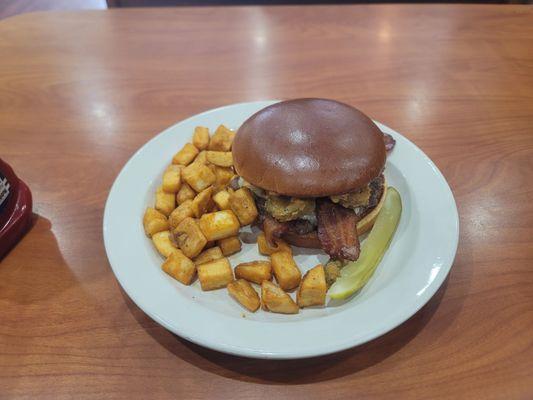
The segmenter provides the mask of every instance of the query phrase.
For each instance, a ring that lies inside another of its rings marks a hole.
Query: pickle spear
[[[379,213],[375,222],[367,238],[362,245],[359,258],[355,261],[347,263],[341,271],[341,275],[331,287],[328,292],[329,296],[334,299],[345,299],[363,287],[371,278],[390,243],[399,222],[402,210],[402,205],[400,196],[396,189],[392,187],[388,187],[383,206]]]

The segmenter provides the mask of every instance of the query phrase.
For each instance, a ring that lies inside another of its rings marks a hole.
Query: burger
[[[325,99],[306,98],[279,102],[262,109],[247,119],[237,131],[233,144],[233,160],[238,179],[234,184],[240,187],[247,187],[253,194],[259,213],[257,223],[263,230],[267,239],[272,243],[281,239],[295,246],[322,249],[333,258],[339,260],[357,260],[360,251],[359,236],[371,228],[384,200],[386,189],[384,171],[387,148],[391,149],[395,141],[389,136],[385,136],[372,120],[354,107],[337,101]]]

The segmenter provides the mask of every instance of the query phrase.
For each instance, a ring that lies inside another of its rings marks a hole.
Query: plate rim
[[[335,353],[366,343],[395,329],[417,313],[435,294],[445,281],[454,263],[457,252],[460,234],[459,217],[457,206],[453,192],[445,177],[432,160],[416,145],[400,133],[379,122],[375,121],[380,128],[401,136],[404,141],[432,168],[445,188],[449,193],[449,197],[454,207],[452,211],[455,217],[453,223],[455,240],[450,249],[449,263],[445,264],[431,283],[413,306],[402,308],[403,312],[399,312],[388,316],[386,325],[390,327],[383,330],[378,329],[361,340],[353,339],[327,346],[314,348],[304,352],[296,350],[280,352],[269,352],[262,350],[241,347],[221,342],[215,343],[198,336],[192,336],[179,329],[156,312],[143,305],[143,301],[129,288],[125,280],[121,279],[122,271],[114,266],[108,228],[110,205],[121,180],[127,172],[128,168],[150,143],[157,141],[160,136],[173,129],[178,125],[200,118],[209,114],[232,108],[249,107],[272,104],[280,100],[261,100],[259,101],[243,102],[225,105],[204,111],[177,122],[161,131],[148,140],[132,154],[117,175],[110,189],[105,204],[103,216],[103,237],[106,254],[112,270],[121,287],[135,304],[152,319],[169,331],[191,342],[210,349],[233,355],[255,358],[276,359],[292,359],[313,357]],[[309,321],[292,321],[291,323],[301,323]]]

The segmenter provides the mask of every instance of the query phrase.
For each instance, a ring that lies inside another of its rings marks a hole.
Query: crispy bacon
[[[318,237],[325,252],[335,259],[342,260],[356,260],[359,256],[360,248],[356,226],[358,218],[354,211],[333,203],[328,199],[323,199],[318,202],[317,214],[318,224]]]
[[[385,144],[385,147],[387,152],[391,151],[394,147],[396,142],[394,138],[389,134],[383,132],[383,136]]]

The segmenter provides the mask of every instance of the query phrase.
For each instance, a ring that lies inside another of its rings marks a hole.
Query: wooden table
[[[28,14],[0,22],[0,154],[32,188],[35,202],[35,224],[27,236],[0,264],[0,398],[73,398],[278,399],[376,398],[385,399],[444,398],[533,399],[533,8],[525,6],[381,5],[375,6],[240,7],[162,9]],[[446,284],[424,308],[403,325],[371,343],[334,355],[299,361],[259,361],[224,355],[186,342],[155,324],[122,292],[109,267],[102,240],[102,215],[107,194],[117,173],[136,149],[164,128],[188,116],[216,106],[242,101],[303,96],[329,97],[351,103],[410,138],[436,162],[455,192],[461,220],[461,236],[456,260]]]

